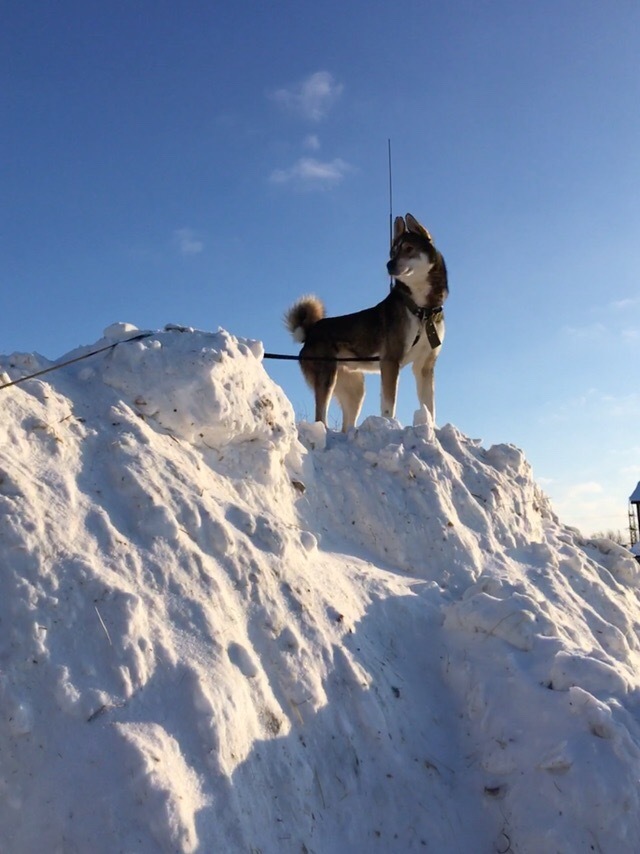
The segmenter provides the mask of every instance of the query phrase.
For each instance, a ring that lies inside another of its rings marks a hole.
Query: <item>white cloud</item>
[[[540,476],[536,478],[537,483],[544,489],[545,489],[551,486],[555,483],[555,478]]]
[[[606,338],[610,333],[606,326],[600,322],[596,322],[582,326],[564,326],[562,332],[569,340],[574,341],[581,342],[585,341],[590,342]]]
[[[621,345],[634,349],[640,340],[640,324],[637,326],[633,324],[634,316],[638,311],[632,311],[628,308],[623,310],[631,315],[631,324],[628,323],[628,319],[622,316],[623,308],[622,304],[614,311],[613,304],[608,308],[612,313],[607,323],[598,321],[580,326],[562,326],[561,333],[565,343],[571,346],[582,348],[586,345],[590,348],[597,344],[600,348],[615,349]],[[628,324],[622,327],[622,322]]]
[[[632,297],[628,298],[625,298],[611,302],[608,307],[615,311],[626,311],[632,308],[637,308],[640,304],[640,297]]]
[[[539,420],[541,424],[554,424],[558,422],[586,422],[590,424],[606,424],[609,431],[613,430],[616,424],[624,426],[628,423],[634,423],[640,419],[640,393],[635,392],[619,395],[612,395],[594,388],[590,388],[582,394],[567,398],[560,403],[549,406],[540,413]]]
[[[565,342],[578,347],[585,345],[592,347],[596,342],[599,347],[615,348],[620,345],[634,348],[640,341],[640,297],[625,297],[603,304],[591,306],[589,313],[598,317],[581,325],[564,325],[561,329],[561,334]]]
[[[600,496],[604,491],[603,486],[599,483],[595,481],[589,481],[581,483],[573,484],[566,490],[565,497],[568,500],[587,499],[591,496]]]
[[[188,228],[182,228],[173,231],[173,243],[181,254],[186,255],[193,255],[201,253],[204,249],[204,243],[200,240],[192,229]]]
[[[320,149],[320,142],[318,136],[314,134],[309,134],[311,135],[306,136],[303,142],[303,145],[306,149],[316,151]]]
[[[626,395],[620,395],[616,396],[610,395],[603,395],[603,406],[610,417],[619,419],[633,423],[640,418],[640,395],[634,391]]]
[[[323,119],[341,94],[343,90],[343,85],[337,82],[331,73],[324,71],[318,71],[291,87],[279,89],[271,93],[271,98],[278,104],[310,121],[317,122]]]
[[[269,181],[276,184],[291,184],[303,189],[322,189],[331,187],[340,183],[351,168],[346,162],[339,158],[324,162],[311,157],[301,157],[292,166],[286,169],[277,169],[272,172]]]
[[[586,535],[607,529],[620,530],[624,535],[628,531],[626,498],[627,494],[624,490],[619,493],[611,487],[607,489],[600,483],[593,481],[569,484],[559,484],[547,492],[552,502],[553,508],[563,522],[577,527]]]

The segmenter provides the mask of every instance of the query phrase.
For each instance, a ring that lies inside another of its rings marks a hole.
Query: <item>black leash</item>
[[[155,332],[145,332],[127,339],[120,340],[106,346],[74,358],[53,364],[48,367],[33,373],[0,385],[0,390],[15,386],[32,379],[37,378],[51,372],[115,348],[120,344],[142,340],[158,333]]]
[[[313,361],[336,362],[379,362],[381,357],[333,357],[329,356],[323,357],[301,356],[271,353],[266,352],[262,355],[264,359],[300,361]]]

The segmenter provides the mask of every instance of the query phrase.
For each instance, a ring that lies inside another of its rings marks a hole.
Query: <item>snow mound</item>
[[[268,380],[261,363],[263,349],[260,343],[237,339],[222,330],[215,334],[197,333],[193,330],[174,327],[167,332],[115,348],[102,373],[102,380],[117,391],[141,414],[152,419],[174,435],[196,445],[219,447],[249,439],[279,441],[293,429],[293,411],[279,388]],[[119,326],[105,330],[105,340],[118,340]],[[85,379],[92,380],[93,371],[84,372]],[[242,370],[238,370],[238,360],[242,361]],[[126,325],[126,333],[133,331]]]
[[[143,334],[129,324],[112,324],[97,343],[69,354],[69,359],[106,347],[102,353],[4,391],[0,444],[0,839],[11,854],[38,851],[234,852],[441,851],[459,852],[628,851],[640,849],[640,776],[638,564],[609,540],[587,541],[555,518],[521,451],[508,444],[486,449],[450,425],[437,430],[422,409],[411,427],[373,417],[346,436],[294,421],[290,403],[264,370],[260,343],[178,327]],[[51,365],[36,353],[0,357],[0,368],[11,380]]]

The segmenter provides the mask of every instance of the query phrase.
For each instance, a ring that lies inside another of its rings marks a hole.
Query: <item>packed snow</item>
[[[346,436],[295,420],[290,402],[264,369],[261,343],[173,326],[143,338],[128,324],[113,324],[98,342],[69,354],[68,359],[114,344],[102,353],[0,392],[0,849],[11,854],[102,854],[406,852],[554,854],[640,851],[640,640],[639,565],[611,540],[588,540],[556,518],[520,450],[508,444],[484,448],[449,424],[437,430],[423,408],[411,427],[373,416]],[[35,353],[0,357],[0,384],[51,366]]]

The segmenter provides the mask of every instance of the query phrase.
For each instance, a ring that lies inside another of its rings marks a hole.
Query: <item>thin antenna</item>
[[[388,137],[388,167],[389,189],[389,225],[390,247],[391,248],[393,244],[393,215],[392,170],[391,143],[391,139]],[[393,277],[390,275],[390,290],[393,290]]]
[[[393,205],[392,168],[391,145],[391,139],[388,137],[388,166],[389,188],[389,223],[390,245],[391,246],[393,242]]]

